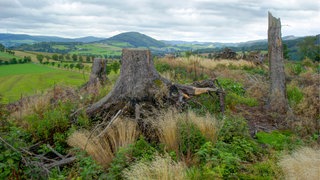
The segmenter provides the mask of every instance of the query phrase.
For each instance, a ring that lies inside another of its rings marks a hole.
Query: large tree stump
[[[288,108],[288,104],[286,92],[285,74],[284,69],[283,49],[282,45],[281,30],[281,25],[280,18],[276,19],[269,11],[268,16],[269,25],[268,28],[268,56],[269,60],[270,80],[270,87],[269,106],[270,110],[276,112],[283,113],[287,112]]]
[[[174,101],[179,103],[193,96],[208,92],[217,92],[219,88],[213,87],[200,87],[200,88],[192,86],[173,84],[168,80],[160,76],[156,70],[153,63],[150,51],[149,50],[135,49],[123,49],[122,54],[122,65],[120,71],[120,76],[114,86],[113,90],[106,96],[89,107],[88,107],[86,111],[89,117],[106,116],[107,114],[112,115],[117,111],[129,105],[132,110],[134,111],[138,109],[136,105],[143,102],[154,103],[159,97],[163,99]]]

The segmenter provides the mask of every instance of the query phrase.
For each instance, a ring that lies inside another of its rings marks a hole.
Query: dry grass
[[[181,115],[174,108],[174,110],[166,112],[160,112],[158,118],[154,121],[153,122],[157,130],[157,135],[161,143],[165,145],[167,150],[174,150],[177,154],[179,150],[178,133],[178,123],[181,118]]]
[[[250,80],[252,81],[250,85],[247,85],[246,93],[251,97],[253,97],[260,101],[267,101],[269,90],[269,84],[261,79],[256,79],[258,80]],[[249,82],[248,80],[247,83]]]
[[[172,150],[178,153],[179,151],[179,134],[178,130],[179,122],[184,121],[188,121],[192,123],[197,126],[203,135],[210,141],[215,142],[217,138],[217,136],[219,129],[219,125],[217,121],[214,117],[209,114],[205,116],[200,116],[196,115],[193,111],[189,111],[186,113],[180,113],[176,110],[172,110],[165,112],[160,112],[157,119],[153,121],[154,124],[157,130],[157,135],[161,143],[165,145],[168,150]]]
[[[286,177],[286,179],[299,179],[318,180],[320,176],[320,149],[314,149],[306,147],[303,148],[295,152],[291,155],[287,155],[282,158],[279,163],[283,170]]]
[[[108,168],[110,164],[116,153],[120,147],[126,147],[131,144],[132,144],[137,140],[139,133],[137,129],[137,123],[131,120],[127,119],[117,119],[112,125],[100,132],[97,132],[91,135],[88,131],[76,131],[69,137],[67,141],[70,146],[76,147],[86,151],[90,155],[100,164],[104,167]]]
[[[189,111],[188,114],[188,120],[197,126],[201,132],[209,141],[214,142],[217,140],[217,136],[219,131],[219,124],[217,120],[211,115],[210,114],[206,114],[206,116],[200,116],[196,115],[193,111]]]
[[[22,119],[26,116],[36,113],[40,114],[44,111],[51,105],[59,101],[64,102],[70,100],[74,101],[79,98],[77,94],[74,89],[70,88],[71,87],[56,86],[56,87],[42,94],[40,94],[24,98],[14,103],[9,105],[11,113],[10,116],[14,119],[18,119],[18,120]]]
[[[228,69],[228,66],[237,67],[245,66],[250,67],[255,65],[248,61],[244,60],[225,60],[227,59],[219,60],[214,60],[206,58],[204,58],[196,56],[192,56],[189,58],[181,57],[173,59],[167,58],[166,58],[159,59],[160,64],[161,63],[169,64],[170,67],[176,68],[180,67],[185,68],[188,74],[194,74],[196,78],[200,75],[206,75],[210,77],[211,78],[221,77],[225,77],[229,78],[231,75],[232,77],[231,78],[240,79],[240,81],[243,77],[239,76],[239,72],[234,73],[233,71],[237,71]],[[174,72],[166,72],[162,74],[162,75],[168,79],[173,80],[176,78]],[[244,74],[246,73],[241,73]]]
[[[136,179],[143,180],[157,179],[160,180],[182,180],[186,179],[186,166],[184,163],[180,162],[175,162],[171,159],[169,155],[165,155],[162,157],[158,155],[156,156],[155,156],[154,160],[150,162],[139,162],[135,164],[128,169],[123,170],[123,174],[126,179],[133,180],[138,180]]]
[[[242,66],[254,66],[251,62],[244,60],[229,60],[225,59],[219,60],[214,60],[206,58],[202,58],[197,56],[192,56],[189,58],[184,58],[182,57],[176,58],[173,60],[169,58],[163,58],[158,61],[166,63],[173,67],[179,67],[192,68],[194,65],[195,64],[200,67],[204,67],[204,68],[212,70],[218,66],[221,65],[227,66],[231,65],[239,67]]]

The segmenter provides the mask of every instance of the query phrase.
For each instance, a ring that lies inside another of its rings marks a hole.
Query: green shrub
[[[223,88],[225,90],[228,92],[232,92],[238,95],[244,95],[245,93],[245,89],[244,89],[242,84],[238,82],[233,81],[235,80],[224,78],[218,78],[218,80],[220,84]]]
[[[103,173],[103,168],[99,165],[89,156],[83,151],[79,150],[76,151],[76,156],[77,160],[75,165],[72,167],[77,169],[73,170],[76,171],[78,178],[87,179],[91,180],[95,179],[104,178],[102,177],[106,175],[104,174]]]
[[[240,164],[241,160],[240,159],[237,155],[227,151],[224,151],[227,149],[223,148],[220,148],[224,146],[218,145],[218,147],[213,146],[211,142],[207,142],[202,146],[196,154],[197,157],[202,165],[202,170],[205,175],[209,175],[209,173],[212,177],[219,178],[229,178],[236,177],[237,172],[240,168]],[[224,144],[223,142],[218,142],[217,144],[221,143]]]
[[[214,97],[212,97],[208,94],[205,93],[198,96],[193,97],[194,99],[194,101],[190,101],[189,104],[191,109],[199,114],[204,115],[209,112],[209,113],[214,114],[220,112],[220,104],[219,97],[214,95]]]
[[[246,66],[242,66],[242,70],[244,70],[250,74],[256,75],[254,74],[256,74],[264,76],[268,74],[267,73],[264,69],[255,67],[254,66],[250,66],[244,65]]]
[[[230,151],[231,149],[232,153],[237,154],[237,155],[241,160],[245,161],[249,161],[253,162],[253,161],[257,160],[257,155],[258,157],[261,151],[261,150],[257,143],[253,140],[250,138],[246,138],[234,137],[232,141]]]
[[[178,82],[179,81],[186,79],[188,76],[188,74],[185,68],[181,67],[175,67],[174,70],[175,74],[175,78]]]
[[[169,64],[161,63],[155,63],[155,67],[157,71],[161,73],[171,70],[171,68]]]
[[[240,117],[232,116],[227,116],[223,122],[223,125],[220,131],[219,135],[218,140],[228,143],[232,142],[234,137],[244,138],[249,137],[250,137],[249,133],[249,129],[247,123],[247,122],[244,118]]]
[[[120,150],[116,153],[115,157],[112,161],[110,168],[108,170],[107,179],[122,179],[122,171],[130,166],[133,162],[141,160],[146,161],[151,161],[153,157],[156,152],[156,149],[149,144],[142,135],[138,141],[134,144],[126,148],[120,148]]]
[[[180,152],[185,155],[190,154],[190,153],[193,154],[206,142],[206,139],[201,132],[198,127],[194,124],[190,122],[186,121],[187,122],[180,122],[179,127],[178,125],[178,130],[180,137],[179,136],[180,141],[179,148]]]
[[[0,179],[13,179],[18,178],[22,176],[21,167],[22,153],[19,151],[13,149],[13,148],[17,149],[21,147],[26,147],[27,145],[26,141],[27,142],[30,138],[28,134],[22,129],[14,126],[9,126],[7,132],[3,134],[0,134],[1,138],[0,143]],[[4,140],[5,142],[2,141]]]
[[[113,72],[116,74],[120,68],[120,63],[117,61],[113,61],[115,62],[112,62],[110,66]]]
[[[289,67],[290,72],[294,75],[298,75],[297,76],[301,74],[301,73],[306,71],[304,67],[299,63],[295,63],[297,64],[290,64]]]
[[[59,103],[58,106],[52,109],[48,109],[42,113],[33,114],[27,117],[28,129],[28,130],[33,136],[35,141],[36,140],[48,140],[52,142],[54,137],[55,132],[56,133],[63,133],[67,131],[70,125],[69,116],[70,113],[74,106],[70,103]]]
[[[226,96],[226,104],[227,108],[232,109],[234,109],[236,105],[241,104],[246,105],[252,107],[259,105],[257,99],[250,97],[246,97],[243,95],[239,95],[233,92],[228,92]]]
[[[3,101],[2,95],[0,95],[0,132],[5,131],[9,128],[10,124],[10,123],[7,118],[8,118],[9,114],[9,111],[7,109],[5,104],[1,102]]]
[[[287,86],[287,95],[290,106],[295,106],[301,102],[304,96],[302,91],[296,86],[290,85],[292,86]]]
[[[242,179],[280,179],[284,178],[282,176],[281,168],[277,165],[277,161],[273,159],[268,159],[268,160],[256,163],[251,165],[251,164],[247,167],[246,168],[245,172],[239,174],[239,178]]]

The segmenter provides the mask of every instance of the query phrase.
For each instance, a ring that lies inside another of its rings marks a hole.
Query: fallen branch
[[[62,160],[54,162],[49,164],[45,164],[45,166],[44,164],[45,168],[50,169],[54,167],[60,166],[72,163],[76,160],[76,157],[70,157],[68,158],[63,158]]]

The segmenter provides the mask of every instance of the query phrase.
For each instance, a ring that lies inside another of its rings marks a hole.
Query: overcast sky
[[[282,36],[293,35],[298,36],[315,35],[320,33],[320,0],[0,0],[0,33],[22,33],[34,35],[44,35],[68,37],[81,37],[86,36],[109,37],[123,32],[134,31],[140,32],[159,40],[180,40],[191,41],[220,42],[237,42],[267,38],[267,16],[269,11],[276,17],[280,17],[282,25]]]

